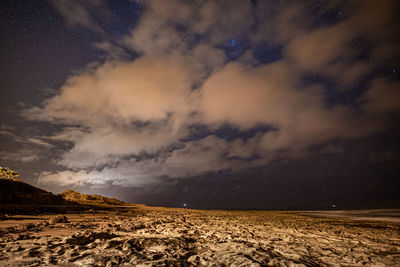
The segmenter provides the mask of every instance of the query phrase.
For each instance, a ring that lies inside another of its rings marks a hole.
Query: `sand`
[[[346,218],[317,217],[299,213],[248,211],[208,211],[181,209],[126,207],[124,211],[110,211],[76,214],[65,214],[67,221],[63,219],[54,219],[54,215],[30,216],[12,216],[0,221],[0,266],[194,266],[400,266],[400,224],[388,221],[353,220]]]

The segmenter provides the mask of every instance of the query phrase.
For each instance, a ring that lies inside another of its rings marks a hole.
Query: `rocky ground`
[[[145,208],[141,209],[135,208],[130,209],[79,214],[50,215],[23,217],[13,216],[0,219],[0,266],[163,266],[363,266],[400,266],[400,224],[391,222],[353,221],[345,219],[311,217],[293,213],[275,212],[258,212],[202,211],[183,209]]]

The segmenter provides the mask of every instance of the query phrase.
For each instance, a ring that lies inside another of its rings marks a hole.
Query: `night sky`
[[[0,108],[0,164],[18,172],[23,180],[35,186],[41,172],[41,187],[57,193],[69,188],[77,190],[79,182],[81,192],[111,196],[130,202],[154,205],[199,208],[254,209],[330,209],[334,204],[338,208],[383,208],[400,206],[400,131],[399,123],[400,101],[400,44],[399,1],[265,1],[91,0],[1,0],[0,5],[0,86],[2,102]]]

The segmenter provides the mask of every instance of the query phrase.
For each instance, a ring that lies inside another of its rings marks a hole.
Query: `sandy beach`
[[[142,207],[127,205],[113,210],[59,215],[21,216],[16,215],[7,217],[0,221],[0,266],[190,266],[400,266],[400,224],[393,221],[352,220],[348,218],[324,217],[322,213],[312,215],[292,212],[236,211],[214,211]]]

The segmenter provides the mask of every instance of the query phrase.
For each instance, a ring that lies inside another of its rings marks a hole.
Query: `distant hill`
[[[63,205],[70,204],[65,200],[61,197],[53,194],[45,190],[35,187],[24,182],[20,180],[12,179],[0,178],[0,204],[32,204],[55,205]]]
[[[112,205],[121,205],[126,203],[113,198],[104,197],[97,195],[80,194],[71,190],[67,190],[61,194],[57,195],[42,189],[35,187],[24,182],[14,175],[14,176],[6,175],[8,176],[0,175],[0,220],[2,214],[28,214],[61,213],[80,212],[89,210],[104,209],[112,209]]]
[[[58,195],[59,196],[63,198],[64,200],[81,204],[97,205],[100,204],[117,205],[121,205],[126,204],[122,201],[114,198],[110,198],[98,195],[97,195],[82,194],[69,189]]]

